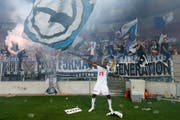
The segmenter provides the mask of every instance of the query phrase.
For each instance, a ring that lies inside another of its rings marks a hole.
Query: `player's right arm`
[[[107,65],[106,67],[107,64],[100,64],[96,62],[92,61],[88,61],[90,60],[86,61],[93,66],[94,67],[95,67],[99,66],[104,68],[107,69]]]

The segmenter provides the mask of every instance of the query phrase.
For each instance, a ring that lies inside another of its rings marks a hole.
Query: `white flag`
[[[24,24],[24,32],[27,37],[33,41],[43,44],[56,49],[64,49],[68,47],[72,44],[75,39],[80,32],[87,21],[92,12],[93,8],[94,8],[95,0],[35,0],[35,2],[33,6],[33,8],[30,14],[27,18]]]

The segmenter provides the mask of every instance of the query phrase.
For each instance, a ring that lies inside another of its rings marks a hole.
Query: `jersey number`
[[[100,71],[99,74],[99,76],[104,76],[104,72],[102,71]]]

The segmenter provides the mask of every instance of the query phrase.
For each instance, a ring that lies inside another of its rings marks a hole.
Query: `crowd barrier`
[[[2,59],[0,63],[1,67],[1,81],[14,81],[31,80],[42,80],[43,77],[44,79],[45,74],[48,74],[52,71],[50,71],[46,68],[48,67],[47,62],[46,62],[42,60],[41,59],[41,63],[37,63],[36,59],[30,58],[26,58],[22,60],[21,64],[21,68],[19,68],[19,62],[20,62],[18,58],[14,57],[10,57]]]
[[[127,57],[129,56],[122,56],[117,59],[116,60],[115,72],[110,74],[110,75],[115,76],[122,77],[125,79],[141,79],[155,81],[164,81],[168,82],[173,80],[173,64],[172,60],[169,60],[165,66],[163,62],[161,62],[165,59],[163,55],[159,55],[154,57],[152,56],[147,56],[148,66],[147,64],[145,68],[139,68],[137,64],[137,57],[135,56]],[[2,60],[1,61],[1,67],[0,71],[1,81],[22,80],[44,80],[45,76],[45,75],[50,74],[53,72],[51,65],[52,64],[48,62],[50,61],[43,60],[39,63],[37,62],[35,58],[27,58],[23,59],[22,64],[22,69],[21,71],[18,67],[20,61],[16,58],[7,58]],[[91,78],[95,78],[97,74],[97,72],[95,68],[90,69],[86,61],[84,61],[81,59],[76,57],[71,60],[66,59],[66,58],[62,59],[62,58],[55,61],[53,62],[56,64],[56,68],[52,68],[56,69],[56,73],[58,80],[85,80]]]

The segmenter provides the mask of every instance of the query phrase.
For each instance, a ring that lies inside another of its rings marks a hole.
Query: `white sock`
[[[112,109],[112,100],[110,99],[106,100],[108,101],[109,109]]]
[[[94,108],[95,104],[96,98],[92,98],[91,103],[91,108]]]

